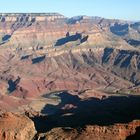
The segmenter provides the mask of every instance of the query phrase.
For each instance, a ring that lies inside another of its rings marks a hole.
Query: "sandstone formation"
[[[24,116],[11,113],[5,113],[1,115],[0,120],[0,139],[3,140],[31,140],[35,139],[42,140],[55,140],[53,139],[62,140],[74,140],[72,139],[79,140],[83,140],[81,139],[89,140],[93,139],[94,140],[131,140],[133,139],[138,140],[140,136],[139,133],[140,129],[140,122],[139,120],[135,120],[129,123],[124,124],[118,123],[113,125],[105,126],[92,125],[88,125],[84,127],[80,127],[76,128],[68,127],[55,128],[45,133],[38,133],[36,136],[36,130],[35,130],[33,122],[28,118]],[[7,124],[8,122],[8,126],[7,128]]]
[[[28,140],[38,136],[38,139],[68,139],[84,139],[86,140],[94,138],[98,140],[107,139],[121,140],[135,137],[135,133],[139,133],[140,122],[139,124],[140,115],[139,110],[140,104],[140,100],[139,96],[140,92],[140,22],[133,22],[127,21],[106,19],[97,17],[80,16],[69,18],[57,13],[19,13],[15,14],[7,13],[0,14],[0,108],[1,112],[15,112],[3,114],[0,118],[0,139],[11,140]],[[30,118],[21,115],[17,115],[14,113],[25,114]],[[38,134],[35,136],[37,130]]]
[[[124,140],[130,137],[130,135],[134,135],[136,132],[136,130],[139,126],[140,128],[140,121],[134,121],[127,124],[117,124],[110,126],[87,126],[84,128],[79,128],[75,129],[71,128],[57,128],[53,129],[45,134],[40,134],[39,138],[44,138],[44,140],[55,140],[53,139],[62,140],[84,140],[104,140]],[[138,137],[133,137],[136,138]],[[138,131],[137,133],[139,133]]]
[[[18,115],[11,113],[5,113],[0,116],[0,139],[3,140],[32,140],[34,137],[36,133],[35,126],[34,128],[34,123],[28,118],[26,116]]]

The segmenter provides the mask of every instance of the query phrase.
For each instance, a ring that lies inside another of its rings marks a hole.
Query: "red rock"
[[[43,135],[47,140],[55,140],[53,139],[62,140],[74,140],[72,139],[79,140],[98,140],[125,140],[127,137],[136,133],[136,128],[139,127],[140,127],[140,121],[136,120],[138,121],[134,121],[127,124],[115,124],[111,126],[103,126],[89,125],[87,126],[83,129],[64,128],[55,128]]]
[[[26,116],[14,114],[12,113],[5,113],[0,116],[0,139],[3,140],[32,140],[34,137],[36,133],[35,126],[34,128],[34,123],[28,118]]]

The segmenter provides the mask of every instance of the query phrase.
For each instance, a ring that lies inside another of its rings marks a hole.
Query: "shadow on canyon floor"
[[[18,75],[18,77],[15,81],[11,79],[8,80],[8,89],[7,89],[10,93],[14,91],[15,89],[16,91],[16,87],[19,82],[20,82],[21,79]]]
[[[127,137],[126,140],[140,140],[140,127],[136,128],[136,133],[133,135]]]
[[[140,119],[140,96],[112,96],[101,100],[97,98],[92,98],[83,100],[78,97],[79,96],[69,94],[68,92],[64,92],[57,95],[61,100],[61,102],[57,105],[46,105],[42,111],[42,113],[46,114],[51,112],[53,114],[52,115],[36,117],[32,118],[35,124],[36,128],[38,132],[45,132],[53,128],[58,127],[73,127],[77,128],[80,127],[84,128],[86,124],[87,125],[102,125],[100,126],[106,125],[110,125],[116,123],[126,123],[136,119]]]

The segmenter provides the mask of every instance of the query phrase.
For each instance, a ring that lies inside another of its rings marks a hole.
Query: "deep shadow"
[[[140,22],[136,22],[132,24],[131,23],[130,27],[136,30],[138,30],[140,26]]]
[[[32,59],[32,64],[40,63],[41,62],[45,59],[45,55],[43,56],[37,57]]]
[[[76,23],[81,21],[82,19],[83,21],[83,16],[75,16],[77,17],[73,17],[69,19],[68,19],[66,23],[69,24],[76,24]]]
[[[116,22],[113,26],[110,27],[110,31],[115,34],[119,36],[123,36],[127,34],[128,34],[129,30],[129,27],[128,29],[129,25],[127,24],[120,24]]]
[[[108,62],[110,58],[112,53],[113,53],[114,49],[112,48],[106,48],[105,47],[104,52],[102,59],[102,63],[108,63]]]
[[[139,40],[129,39],[131,40],[126,40],[128,44],[129,43],[131,45],[135,46],[139,46],[140,45],[140,41]]]
[[[75,35],[67,36],[64,38],[62,38],[58,40],[57,41],[55,45],[56,46],[60,46],[65,44],[69,42],[76,41],[79,39],[81,39],[81,34],[77,33]]]
[[[88,35],[84,37],[83,37],[80,42],[81,43],[83,43],[87,41],[89,36]]]
[[[21,59],[22,60],[28,59],[31,55],[24,55],[26,56],[22,56]]]
[[[36,18],[32,18],[31,21],[31,23],[34,23],[36,20]]]
[[[14,91],[15,90],[16,90],[17,85],[20,81],[20,77],[18,77],[15,81],[11,79],[8,80],[8,90],[10,93]]]
[[[137,127],[136,129],[136,133],[133,135],[127,137],[126,140],[140,140],[140,127]]]
[[[38,132],[45,132],[53,128],[58,127],[83,127],[86,125],[101,125],[101,126],[114,124],[115,123],[127,123],[131,121],[136,119],[140,119],[140,97],[138,96],[114,96],[106,98],[101,100],[97,98],[91,98],[86,100],[82,100],[77,96],[72,95],[67,92],[64,92],[57,95],[61,98],[61,103],[55,106],[56,105],[46,105],[42,111],[43,114],[49,113],[48,110],[52,109],[53,111],[51,114],[46,117],[37,117],[37,116],[31,119],[34,121],[36,128]],[[64,108],[67,104],[71,104],[75,107],[65,109],[64,111]]]
[[[132,57],[133,57],[133,53],[132,56],[130,53],[129,56],[128,55],[122,63],[121,62],[120,68],[126,68],[130,66]]]
[[[134,55],[140,56],[140,53],[137,51],[135,51],[131,52],[133,51],[124,50],[120,50],[116,56],[114,62],[114,64],[112,65],[118,66],[116,65],[121,65],[118,67],[122,68],[126,68],[130,66],[131,62],[132,59]],[[102,58],[102,64],[110,62],[112,58],[110,57],[114,54],[112,53],[116,54],[115,53],[113,48],[105,48],[104,51]],[[137,67],[138,65],[138,69],[140,68],[140,64],[138,61]]]
[[[76,33],[75,35],[70,35],[68,31],[65,38],[58,39],[55,45],[56,46],[60,46],[65,44],[69,42],[76,41],[78,41],[79,39],[80,43],[83,43],[87,41],[88,37],[88,35],[87,35],[83,37],[82,36],[80,33]]]
[[[4,42],[9,40],[11,37],[11,35],[6,35],[2,38],[2,42],[3,40]]]

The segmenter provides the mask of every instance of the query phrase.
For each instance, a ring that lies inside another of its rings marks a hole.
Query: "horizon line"
[[[109,17],[111,18],[107,17],[98,16],[92,15],[94,16],[90,15],[84,15],[86,14],[81,15],[67,16],[65,16],[65,15],[58,12],[0,12],[0,15],[7,15],[5,14],[9,15],[7,14],[11,15],[9,14],[13,15],[11,14],[15,15],[13,14],[17,15],[24,14],[30,14],[28,15],[33,14],[47,15],[51,14],[49,15],[54,15],[52,14],[56,15],[60,15],[65,17],[68,18],[79,17],[77,16],[81,17],[80,16],[95,17],[104,19],[115,20],[129,21],[132,22],[140,22],[140,19],[135,20],[122,18],[114,18],[116,17],[113,18]]]

